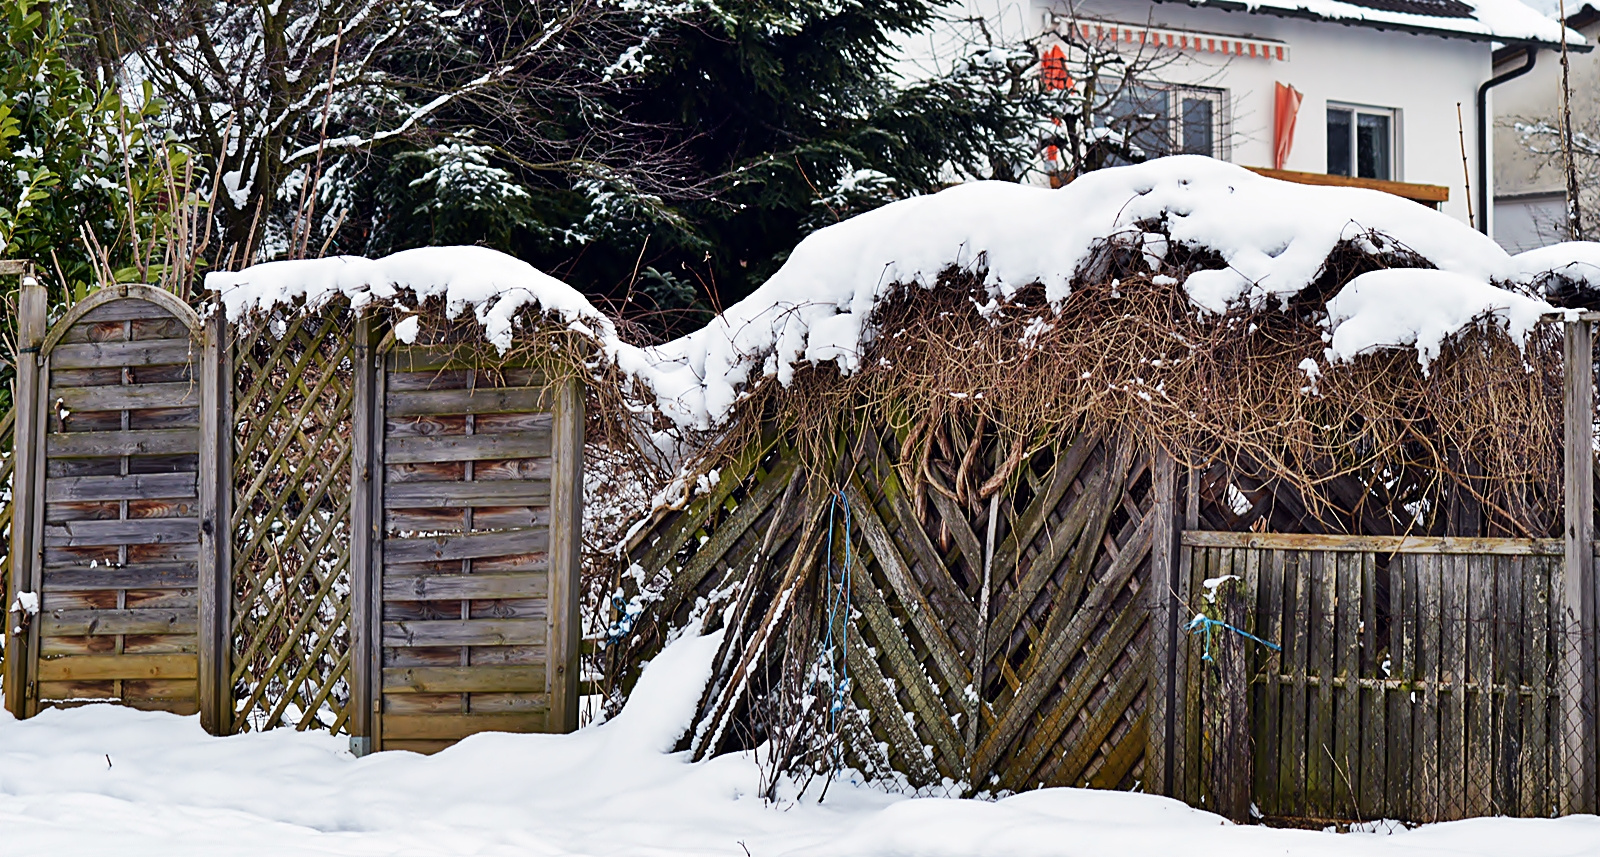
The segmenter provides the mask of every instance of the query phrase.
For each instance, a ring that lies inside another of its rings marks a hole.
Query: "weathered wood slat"
[[[1468,538],[1452,537],[1311,535],[1301,534],[1242,533],[1209,531],[1187,531],[1182,536],[1183,544],[1212,547],[1393,553],[1464,554],[1561,555],[1564,543],[1558,539]]]
[[[197,675],[197,657],[193,654],[124,654],[120,655],[100,655],[42,658],[39,663],[38,681],[76,681],[130,679],[194,679]]]
[[[453,715],[386,715],[381,719],[384,741],[418,739],[456,740],[484,732],[530,733],[544,731],[547,719],[545,712],[524,712],[518,713],[457,714]]]
[[[554,404],[552,391],[545,387],[495,387],[474,389],[391,392],[385,395],[385,406],[388,417],[452,414],[499,414],[550,411]]]
[[[387,667],[382,672],[383,690],[385,694],[435,693],[473,693],[506,692],[540,693],[546,690],[546,665],[487,665],[464,667]]]
[[[1363,818],[1379,818],[1396,817],[1385,808],[1387,739],[1386,718],[1386,688],[1362,688],[1359,693],[1360,715],[1360,746],[1358,811]],[[1377,606],[1380,569],[1375,554],[1364,554],[1360,585],[1361,608],[1360,613],[1358,674],[1363,678],[1384,676],[1383,657],[1379,650],[1379,627]],[[1391,641],[1395,633],[1397,610],[1391,589],[1387,620]]]
[[[199,404],[199,387],[191,383],[156,383],[139,385],[117,385],[78,387],[51,387],[49,397],[52,405],[75,411],[101,411],[176,408],[192,408]]]
[[[510,620],[472,619],[468,620],[435,620],[384,622],[382,628],[382,645],[393,647],[432,646],[472,646],[543,645],[547,640],[548,624],[545,620]]]
[[[174,589],[191,588],[197,585],[197,568],[193,562],[181,562],[94,568],[78,567],[46,567],[43,571],[44,588],[57,591],[112,589]]]
[[[1356,679],[1361,675],[1359,665],[1362,620],[1360,599],[1363,565],[1372,559],[1370,553],[1341,552],[1333,557],[1337,570],[1334,611],[1334,675],[1345,680],[1345,685],[1335,691],[1332,710],[1333,804],[1338,817],[1359,817],[1357,785],[1360,777],[1360,687]]]
[[[1495,556],[1466,556],[1466,636],[1464,680],[1467,684],[1463,729],[1465,753],[1464,813],[1472,815],[1485,815],[1494,813],[1494,777],[1493,752],[1497,737],[1490,731],[1493,712],[1490,688],[1494,679],[1493,660],[1495,625]]]
[[[385,444],[385,462],[391,465],[403,464],[549,457],[551,453],[552,433],[548,430],[491,434],[426,436],[389,438]]]
[[[1289,740],[1283,743],[1283,756],[1280,762],[1280,786],[1286,815],[1309,812],[1308,778],[1308,754],[1318,749],[1308,731],[1308,686],[1306,682],[1311,663],[1309,648],[1313,619],[1314,599],[1311,555],[1297,552],[1292,558],[1293,584],[1285,577],[1286,631],[1283,643],[1291,679],[1285,706],[1286,716],[1281,728]]]
[[[128,300],[113,300],[91,309],[80,317],[80,323],[172,318],[172,314],[166,309],[150,301],[130,299]]]
[[[1413,818],[1425,821],[1442,820],[1439,790],[1440,774],[1440,726],[1439,713],[1440,705],[1439,682],[1442,671],[1440,664],[1442,583],[1442,557],[1435,555],[1417,556],[1418,613],[1417,634],[1418,678],[1423,684],[1415,714],[1415,776],[1413,782]]]
[[[485,481],[392,483],[385,486],[383,502],[387,509],[443,508],[456,509],[472,506],[540,506],[549,504],[551,493],[550,479],[523,481]]]
[[[45,498],[47,502],[70,502],[79,501],[194,498],[197,494],[198,475],[194,473],[135,474],[123,476],[66,477],[47,479],[45,483]]]
[[[52,433],[46,437],[46,454],[52,458],[72,458],[139,455],[189,455],[198,452],[199,438],[198,431],[190,428],[119,431]]]
[[[1260,730],[1257,734],[1257,799],[1262,813],[1267,816],[1279,816],[1285,812],[1280,804],[1282,783],[1280,779],[1280,744],[1285,734],[1281,729],[1283,713],[1281,675],[1286,671],[1281,650],[1284,637],[1285,551],[1271,550],[1262,561],[1258,617],[1259,636],[1279,645],[1280,650],[1263,652],[1263,669],[1265,676],[1260,699]]]
[[[199,350],[197,345],[189,339],[154,339],[119,342],[89,342],[78,344],[59,344],[50,354],[52,369],[63,370],[104,367],[108,366],[131,367],[191,363],[198,359]]]
[[[519,598],[545,598],[548,594],[548,574],[540,572],[533,573],[408,575],[386,574],[383,579],[382,591],[384,600],[451,600]]]
[[[1439,779],[1437,786],[1442,820],[1465,817],[1465,750],[1464,739],[1466,696],[1468,615],[1467,588],[1469,576],[1466,565],[1473,557],[1456,555],[1437,557],[1441,566],[1440,667]]]
[[[54,636],[77,635],[153,634],[194,634],[198,619],[194,609],[89,609],[85,610],[59,610],[39,614],[41,634]]]
[[[526,529],[483,533],[456,534],[433,537],[405,538],[388,538],[383,541],[383,555],[385,564],[445,561],[546,552],[549,545],[549,528],[531,528]]]
[[[199,524],[196,518],[155,518],[140,520],[75,521],[46,524],[44,528],[44,546],[49,547],[64,547],[110,545],[195,544],[199,539]]]
[[[942,774],[920,750],[922,742],[908,722],[907,716],[874,659],[866,652],[866,645],[857,634],[847,640],[847,659],[852,673],[861,679],[859,686],[867,701],[872,720],[871,727],[885,738],[892,752],[897,751],[909,774],[927,782],[937,782]]]
[[[471,370],[486,370],[503,372],[509,378],[521,379],[524,385],[537,385],[542,379],[542,375],[530,371],[535,362],[526,358],[510,359],[488,344],[467,342],[436,345],[409,345],[397,346],[390,352],[388,365],[391,373],[438,373],[444,371]]]

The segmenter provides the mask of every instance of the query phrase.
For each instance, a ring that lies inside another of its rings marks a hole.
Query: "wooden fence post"
[[[549,639],[547,669],[549,700],[548,731],[569,732],[578,728],[579,654],[581,617],[577,605],[581,560],[582,507],[583,501],[584,395],[581,381],[572,378],[559,384],[554,415],[552,493],[550,523]]]
[[[1147,593],[1151,627],[1149,723],[1145,773],[1148,792],[1164,795],[1172,795],[1171,769],[1174,700],[1175,638],[1179,605],[1175,602],[1177,567],[1177,533],[1176,476],[1174,459],[1166,449],[1158,447],[1153,461],[1154,503],[1151,514],[1155,515]]]
[[[204,326],[200,368],[200,432],[198,478],[198,509],[201,527],[198,566],[199,593],[198,694],[202,727],[215,736],[233,732],[233,700],[231,676],[232,536],[232,462],[233,458],[231,348],[225,314],[219,303]]]
[[[1564,538],[1563,634],[1560,723],[1562,779],[1561,809],[1565,814],[1595,811],[1596,755],[1594,711],[1595,692],[1593,515],[1594,511],[1593,470],[1593,338],[1590,314],[1564,321],[1565,413],[1564,463],[1565,515]]]
[[[20,274],[22,278],[18,306],[15,378],[13,401],[15,416],[13,440],[13,507],[9,585],[4,590],[6,611],[5,634],[6,642],[4,677],[6,706],[18,719],[32,715],[36,707],[36,687],[29,664],[36,655],[29,645],[36,638],[34,616],[19,608],[19,594],[26,592],[37,598],[39,545],[38,537],[42,509],[37,501],[42,422],[38,352],[47,330],[47,290],[32,275],[31,264],[1,263],[0,274]]]
[[[381,516],[374,511],[374,480],[383,478],[374,460],[374,438],[382,435],[381,414],[376,397],[378,366],[371,313],[362,311],[354,324],[353,371],[351,486],[351,603],[350,640],[352,681],[348,705],[351,752],[359,757],[375,750],[377,686],[380,652],[377,636],[382,602],[373,547],[378,541]]]

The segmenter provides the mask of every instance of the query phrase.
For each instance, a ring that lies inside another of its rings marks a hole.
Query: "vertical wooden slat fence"
[[[1269,817],[1330,820],[1395,819],[1434,821],[1485,815],[1549,816],[1563,812],[1561,772],[1567,753],[1584,753],[1584,746],[1560,735],[1562,702],[1576,691],[1554,668],[1575,640],[1562,632],[1563,546],[1559,540],[1397,538],[1186,532],[1182,537],[1194,592],[1237,590],[1247,608],[1226,618],[1240,629],[1282,647],[1281,652],[1225,629],[1212,629],[1212,663],[1203,662],[1206,640],[1192,635],[1180,647],[1191,705],[1186,765],[1209,772],[1213,757],[1246,760],[1229,763],[1234,783],[1249,783],[1260,812]],[[1206,682],[1235,654],[1247,656],[1249,688],[1236,696],[1212,697]],[[1174,794],[1196,805],[1221,808],[1229,798],[1202,772]],[[1246,735],[1225,728],[1243,721],[1250,725]],[[1249,711],[1227,708],[1235,699],[1248,702]],[[1234,573],[1242,579],[1218,584]]]

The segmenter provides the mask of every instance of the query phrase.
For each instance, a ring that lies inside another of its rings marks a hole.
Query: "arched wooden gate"
[[[24,288],[19,313],[14,497],[12,609],[8,623],[7,687],[23,689],[6,702],[17,716],[31,716],[42,707],[86,700],[116,700],[135,707],[193,713],[200,708],[202,590],[215,571],[215,478],[201,462],[216,459],[215,388],[202,382],[206,360],[202,322],[193,310],[171,294],[149,286],[127,285],[100,291],[79,303],[46,331],[43,289]]]

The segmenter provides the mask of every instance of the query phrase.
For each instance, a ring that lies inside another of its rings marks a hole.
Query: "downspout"
[[[1491,202],[1489,190],[1488,135],[1487,99],[1489,89],[1531,72],[1535,64],[1538,46],[1530,44],[1525,46],[1525,64],[1518,68],[1493,77],[1483,83],[1477,90],[1476,110],[1478,169],[1479,231],[1486,235],[1490,235]]]

